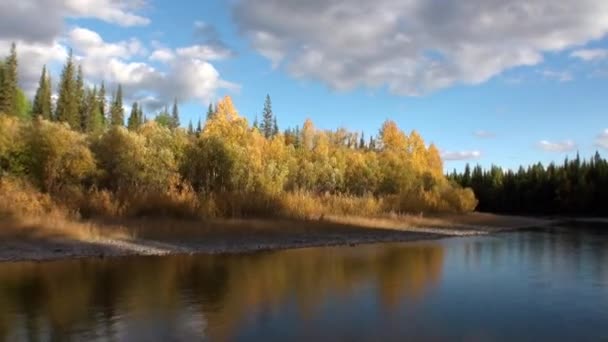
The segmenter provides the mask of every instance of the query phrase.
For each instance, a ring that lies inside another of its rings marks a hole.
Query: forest
[[[463,186],[472,188],[479,201],[478,210],[482,211],[498,213],[553,215],[566,215],[570,216],[583,215],[604,216],[608,215],[608,163],[597,151],[594,156],[588,160],[582,160],[578,154],[573,160],[566,159],[561,165],[552,163],[545,167],[540,163],[525,168],[521,167],[515,172],[511,170],[504,170],[497,166],[493,166],[488,170],[484,170],[478,165],[472,169],[468,164],[461,174],[455,171],[448,177]]]
[[[145,113],[146,106],[135,102],[126,110],[121,85],[116,83],[109,92],[105,83],[89,86],[75,58],[70,54],[55,86],[48,69],[42,69],[38,88],[31,102],[18,85],[18,53],[15,44],[0,65],[0,194],[0,216],[46,215],[58,211],[81,217],[146,217],[158,215],[183,218],[234,217],[268,217],[307,218],[333,214],[370,216],[391,213],[471,212],[476,208],[477,201],[471,189],[464,188],[445,176],[440,153],[435,145],[426,143],[416,131],[406,134],[391,120],[386,121],[375,136],[366,141],[362,135],[343,129],[325,130],[317,129],[310,119],[301,126],[280,131],[270,97],[265,100],[260,120],[250,125],[247,119],[239,114],[230,97],[226,96],[210,107],[195,127],[191,121],[185,129],[181,124],[178,99],[170,106],[152,113]]]

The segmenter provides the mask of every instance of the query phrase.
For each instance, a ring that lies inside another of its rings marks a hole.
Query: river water
[[[201,341],[370,341],[443,340],[490,341],[589,340],[608,339],[608,229],[578,227],[569,229],[549,229],[512,232],[480,237],[454,238],[424,242],[332,248],[318,248],[239,255],[155,257],[73,260],[53,262],[0,264],[0,341]]]

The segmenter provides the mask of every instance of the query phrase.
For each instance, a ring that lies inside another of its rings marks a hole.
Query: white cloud
[[[68,53],[66,48],[57,41],[49,43],[35,43],[23,41],[16,41],[19,65],[18,63],[19,80],[20,86],[25,90],[28,95],[33,96],[36,87],[37,87],[41,71],[43,65],[51,65],[65,62]],[[12,42],[7,40],[0,40],[0,57],[9,51]]]
[[[473,151],[445,151],[441,153],[441,156],[443,160],[448,161],[455,161],[468,160],[479,159],[482,155],[480,151],[476,150],[471,150]]]
[[[222,79],[219,73],[209,61],[223,58],[228,55],[217,52],[211,47],[197,45],[173,50],[155,44],[157,48],[147,59],[161,63],[154,66],[138,59],[147,52],[140,41],[133,39],[115,42],[106,42],[96,32],[82,28],[75,28],[68,33],[69,42],[74,46],[74,52],[82,66],[86,77],[97,82],[104,80],[110,84],[122,83],[125,95],[128,100],[142,99],[150,108],[154,109],[172,102],[175,97],[181,101],[196,100],[203,102],[208,102],[215,96],[216,92],[222,89],[232,91],[238,90],[239,86]]]
[[[538,143],[539,148],[545,151],[550,152],[571,152],[577,149],[577,145],[574,141],[570,140],[566,140],[558,142],[554,142],[543,140]]]
[[[605,149],[608,149],[608,129],[605,129],[604,131],[597,136],[595,142],[595,146],[598,147]]]
[[[572,52],[569,56],[580,59],[584,61],[590,61],[603,59],[608,57],[608,49],[580,49],[582,50],[577,50]]]
[[[560,82],[568,82],[573,80],[573,78],[572,74],[568,71],[567,71],[542,70],[544,71],[540,71],[540,74],[545,78],[550,80],[554,80]]]
[[[231,51],[223,48],[215,47],[207,45],[194,45],[189,47],[179,48],[176,51],[176,55],[187,58],[196,59],[208,60],[212,61],[215,60],[219,60],[228,58],[232,55]]]
[[[147,25],[151,22],[149,19],[135,14],[132,10],[141,6],[141,1],[127,0],[65,0],[64,3],[68,16],[80,18],[94,18],[122,26],[138,26]]]
[[[557,6],[554,0],[469,0],[448,2],[440,0],[349,0],[302,1],[298,0],[240,0],[235,7],[235,17],[240,29],[258,52],[269,59],[275,67],[283,67],[296,77],[319,80],[336,89],[350,89],[358,87],[386,87],[396,94],[415,95],[459,84],[480,84],[510,68],[542,63],[544,53],[559,51],[603,37],[608,31],[608,2],[593,0],[562,0]]]
[[[172,50],[167,48],[159,48],[153,52],[149,58],[150,60],[154,61],[165,62],[165,63],[170,61],[174,59],[176,57],[175,56]]]
[[[495,133],[489,131],[483,130],[478,130],[473,133],[473,135],[476,137],[482,139],[494,138],[496,137]]]

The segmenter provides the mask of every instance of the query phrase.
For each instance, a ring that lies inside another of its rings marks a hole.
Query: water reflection
[[[185,256],[161,258],[136,258],[113,260],[82,260],[47,263],[21,263],[0,265],[0,337],[9,340],[91,340],[96,339],[121,340],[194,340],[204,336],[214,340],[227,340],[240,337],[240,327],[247,326],[251,321],[292,309],[300,320],[310,320],[323,314],[328,301],[349,302],[363,293],[376,300],[377,309],[391,313],[406,301],[414,301],[439,282],[443,268],[444,248],[439,244],[412,244],[397,246],[373,246],[354,248],[313,249],[251,254],[243,256]]]

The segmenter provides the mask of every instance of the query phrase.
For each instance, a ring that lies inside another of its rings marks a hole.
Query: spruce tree
[[[122,86],[119,84],[116,92],[113,99],[110,110],[110,121],[111,125],[116,126],[120,126],[124,125],[124,112],[122,94]]]
[[[259,124],[257,114],[256,116],[253,123],[253,128],[256,128],[254,129],[259,130]]]
[[[78,104],[78,115],[80,119],[79,126],[74,129],[79,129],[82,131],[86,131],[86,127],[89,121],[88,115],[90,114],[87,110],[86,105],[86,101],[84,83],[84,79],[82,67],[83,66],[79,65],[77,71],[76,81],[75,86],[75,91],[76,101]]]
[[[277,136],[279,132],[279,128],[278,126],[276,117],[274,117],[273,120],[273,124],[272,137]]]
[[[178,104],[177,98],[175,98],[173,104],[171,118],[172,116],[172,123],[171,128],[174,129],[179,127],[180,125],[179,113]]]
[[[215,109],[214,111],[213,105],[214,104],[210,103],[208,109],[206,117],[207,121],[212,119],[215,114]]]
[[[137,101],[136,103],[135,101],[132,106],[130,115],[128,119],[127,129],[128,127],[128,129],[133,131],[138,129],[141,123],[139,116],[140,112]]]
[[[262,122],[260,128],[264,136],[268,138],[272,137],[274,132],[274,118],[273,116],[271,100],[269,95],[267,95],[266,98],[262,115]]]
[[[145,119],[145,115],[143,111],[143,105],[139,105],[138,118],[138,126],[142,126],[146,121]]]
[[[18,74],[17,69],[18,65],[16,49],[16,44],[12,42],[10,54],[6,59],[2,68],[2,76],[0,79],[0,113],[3,113],[11,115],[18,115],[17,111],[18,107]]]
[[[200,117],[199,118],[196,130],[197,135],[201,135],[200,134],[202,131],[202,123]]]
[[[189,121],[188,130],[188,134],[190,135],[194,135],[195,133],[193,126],[192,120]]]
[[[70,52],[62,73],[59,88],[59,95],[57,103],[55,118],[59,121],[68,123],[73,129],[77,129],[80,125],[80,119],[78,114],[79,108],[79,102],[78,104],[75,69],[72,52]]]
[[[364,132],[361,132],[361,134],[358,148],[362,150],[365,149],[365,139]]]
[[[102,131],[104,126],[103,119],[99,103],[99,98],[97,90],[95,86],[92,91],[89,88],[86,92],[85,101],[85,109],[86,115],[84,116],[87,120],[84,124],[84,131],[91,133],[98,133]]]
[[[46,66],[43,66],[42,73],[39,82],[38,88],[35,95],[32,111],[34,116],[41,116],[43,119],[50,120],[52,119],[52,114],[51,85],[50,78],[47,74]]]
[[[99,110],[102,116],[102,121],[103,125],[105,125],[107,121],[106,116],[106,94],[105,83],[106,82],[102,81],[100,89],[98,93],[98,100]]]

